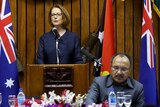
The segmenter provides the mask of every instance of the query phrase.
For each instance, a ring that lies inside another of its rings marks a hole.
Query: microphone
[[[95,61],[96,57],[91,54],[85,49],[84,48],[83,46],[81,49],[82,54],[84,54],[89,60],[94,61]]]
[[[83,46],[81,49],[82,54],[83,54],[90,60],[95,62],[99,65],[102,66],[102,65],[98,59],[87,51],[86,48],[85,50]]]
[[[55,26],[53,29],[52,27],[52,31],[53,33],[56,37],[58,40],[60,37],[60,36]]]

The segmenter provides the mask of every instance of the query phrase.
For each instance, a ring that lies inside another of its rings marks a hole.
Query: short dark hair
[[[128,54],[124,53],[117,53],[114,55],[113,56],[111,60],[111,66],[113,62],[113,61],[116,56],[125,57],[127,57],[128,58],[130,63],[130,68],[132,64],[132,59]]]

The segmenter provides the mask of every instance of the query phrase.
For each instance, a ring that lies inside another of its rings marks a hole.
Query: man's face
[[[112,62],[111,67],[111,75],[113,79],[116,83],[122,83],[126,81],[129,76],[129,70],[130,64],[129,59],[125,56],[122,57],[119,55],[115,57]]]

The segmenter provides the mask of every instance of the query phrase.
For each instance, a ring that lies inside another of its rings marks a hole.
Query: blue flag
[[[145,105],[149,105],[156,106],[158,105],[158,96],[157,87],[156,70],[156,58],[155,47],[153,31],[152,20],[151,0],[144,0],[143,16],[142,29],[141,43],[140,58],[140,70],[139,81],[143,84],[144,88]]]
[[[7,0],[1,0],[0,19],[0,93],[2,93],[2,102],[1,107],[9,107],[8,100],[8,95],[17,95],[18,93],[19,86],[18,77],[18,72],[16,58],[15,51],[15,47],[13,35],[12,22],[10,8],[9,1]]]

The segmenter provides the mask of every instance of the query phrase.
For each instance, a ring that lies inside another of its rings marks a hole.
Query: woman
[[[78,36],[74,33],[69,31],[66,27],[67,27],[70,21],[69,15],[66,9],[62,6],[58,4],[56,4],[51,8],[49,16],[50,18],[50,22],[52,26],[52,28],[50,32],[48,32],[41,36],[40,40],[39,41],[37,56],[37,63],[40,64],[79,64],[83,63],[80,51],[80,44]]]

